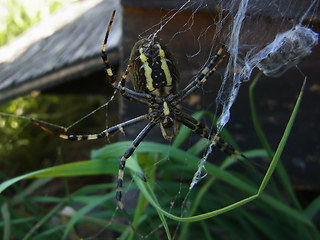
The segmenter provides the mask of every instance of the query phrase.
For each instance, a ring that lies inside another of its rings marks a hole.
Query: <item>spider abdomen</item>
[[[170,53],[165,46],[158,42],[145,39],[141,39],[134,46],[132,50],[130,58],[130,62],[133,62],[132,71],[132,80],[134,88],[137,92],[147,93],[159,97],[163,97],[167,96],[171,93],[175,93],[177,88],[178,78],[178,73],[175,61]]]

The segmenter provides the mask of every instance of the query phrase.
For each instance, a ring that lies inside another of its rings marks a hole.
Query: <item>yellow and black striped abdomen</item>
[[[146,93],[156,96],[164,97],[176,91],[179,77],[176,65],[174,60],[172,56],[169,52],[163,45],[158,42],[154,41],[150,41],[146,39],[142,39],[135,44],[132,50],[131,55],[129,60],[133,62],[132,71],[132,80],[135,91],[139,92]]]

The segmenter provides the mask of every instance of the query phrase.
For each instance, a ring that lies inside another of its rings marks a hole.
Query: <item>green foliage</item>
[[[124,200],[127,210],[139,232],[151,239],[297,239],[319,239],[314,217],[319,213],[320,205],[319,196],[309,206],[302,208],[295,197],[284,169],[278,171],[276,166],[291,130],[299,105],[302,91],[277,149],[272,158],[268,172],[262,174],[248,162],[244,164],[227,157],[219,166],[209,161],[206,165],[208,176],[189,192],[189,186],[202,152],[207,145],[201,140],[186,151],[177,148],[190,138],[190,130],[182,127],[180,134],[173,143],[168,145],[144,141],[140,144],[135,153],[127,162]],[[65,177],[91,175],[114,175],[117,171],[120,156],[130,147],[130,142],[126,141],[107,145],[100,149],[92,152],[91,160],[65,164],[32,172],[7,180],[0,185],[0,191],[16,188],[11,198],[4,195],[0,198],[3,233],[4,239],[62,239],[72,239],[101,237],[103,229],[108,232],[104,239],[111,239],[110,231],[117,233],[121,239],[135,239],[128,224],[122,224],[115,219],[123,216],[120,211],[116,211],[114,180],[107,184],[89,184],[75,191],[69,191],[70,185],[66,183],[66,193],[60,197],[45,196],[37,193],[38,189],[45,185],[53,186],[52,177]],[[255,162],[260,158],[266,158],[270,153],[264,149],[253,149],[243,153]],[[16,182],[29,178],[35,178],[27,188],[20,189]],[[277,182],[273,183],[270,189],[267,185],[273,171],[277,171]],[[214,122],[214,116],[206,112],[198,112],[195,117],[200,118],[208,114]],[[149,182],[145,183],[139,178],[142,169]],[[251,103],[254,122],[258,120],[254,110],[254,104]],[[263,140],[263,132],[260,126],[259,138]],[[225,130],[222,134],[226,138],[231,136]],[[80,230],[85,228],[88,232],[78,235]],[[254,199],[248,206],[241,206]],[[250,101],[254,101],[252,91]],[[131,203],[138,199],[137,205]]]
[[[43,132],[39,132],[39,128],[33,125],[28,118],[34,118],[66,126],[74,121],[74,119],[78,119],[85,115],[104,103],[104,97],[100,96],[91,96],[55,95],[46,95],[35,93],[31,95],[13,100],[4,104],[0,105],[0,112],[10,114],[15,117],[4,116],[0,116],[0,164],[5,170],[6,177],[10,177],[30,171],[50,166],[59,161],[59,156],[60,148],[64,148],[62,159],[68,159],[77,158],[78,153],[85,153],[77,150],[74,154],[74,148],[69,143],[63,144],[60,140],[49,135]],[[93,118],[89,118],[79,124],[71,130],[77,131],[79,129],[88,128],[92,131],[97,131],[101,130],[100,123],[100,119],[104,119],[105,115],[104,111],[99,111]],[[90,148],[93,143],[82,143]],[[39,146],[43,146],[41,150],[39,150]],[[45,141],[47,144],[43,147]],[[71,154],[65,155],[69,152]]]
[[[42,20],[50,14],[54,12],[63,6],[71,3],[71,0],[34,0],[30,1],[18,0],[7,0],[0,2],[0,46],[4,45],[30,27]]]

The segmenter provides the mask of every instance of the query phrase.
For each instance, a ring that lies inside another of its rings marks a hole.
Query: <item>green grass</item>
[[[243,165],[231,158],[226,158],[219,166],[211,162],[206,163],[207,176],[197,184],[195,188],[189,191],[189,185],[200,160],[199,154],[207,147],[206,142],[200,140],[186,151],[180,150],[180,146],[189,139],[190,131],[183,127],[173,143],[168,145],[144,141],[140,144],[135,153],[127,162],[125,182],[125,203],[130,196],[135,195],[132,201],[138,201],[134,208],[130,203],[127,208],[131,221],[141,234],[151,239],[246,239],[319,239],[316,219],[320,206],[320,197],[318,197],[306,207],[301,206],[292,189],[287,173],[279,161],[295,119],[303,92],[303,87],[275,153],[271,150],[256,115],[253,93],[254,87],[258,80],[259,75],[251,84],[249,95],[255,131],[261,141],[263,149],[253,149],[243,153],[255,161],[260,158],[270,158],[270,164],[266,173],[262,174],[248,166],[249,162]],[[2,182],[0,191],[9,190],[14,193],[11,198],[1,194],[0,200],[1,208],[1,233],[4,239],[62,239],[78,239],[78,229],[97,229],[96,234],[104,228],[114,232],[122,239],[136,239],[128,224],[117,221],[118,218],[125,219],[121,211],[116,211],[114,182],[103,184],[89,184],[71,193],[66,182],[66,194],[59,197],[51,197],[37,194],[37,190],[45,186],[50,187],[54,178],[97,175],[116,175],[119,159],[132,142],[126,141],[107,145],[98,150],[92,152],[91,160],[65,164],[28,173]],[[213,114],[203,111],[193,115],[199,119],[206,115],[214,122]],[[24,179],[30,179],[31,183],[23,189],[16,183]],[[220,134],[230,142],[233,142],[231,134],[225,130]],[[69,216],[58,214],[65,208],[74,209]],[[272,188],[268,187],[274,171],[278,180],[272,184]],[[139,176],[143,170],[148,180],[146,184]],[[56,218],[55,224],[51,223]]]

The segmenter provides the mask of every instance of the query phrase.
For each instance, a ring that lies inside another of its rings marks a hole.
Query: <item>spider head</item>
[[[161,119],[160,126],[163,137],[167,140],[169,140],[176,136],[178,132],[178,125],[176,121],[174,119],[173,112],[169,104],[165,101],[164,100],[163,105],[161,112]]]
[[[163,129],[168,129],[172,127],[174,122],[174,119],[173,118],[169,116],[165,116],[161,123],[163,124],[161,125],[165,128]]]

